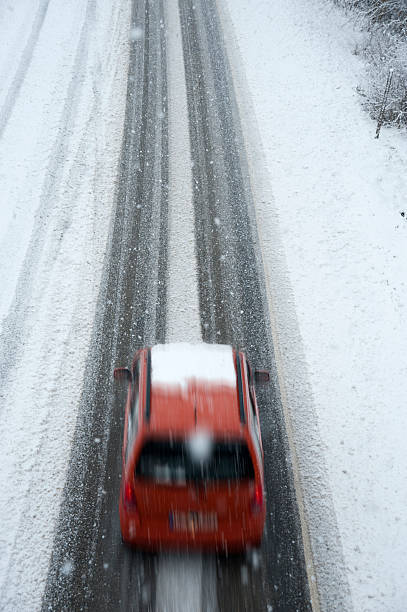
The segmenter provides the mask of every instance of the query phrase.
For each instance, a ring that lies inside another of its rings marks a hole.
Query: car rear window
[[[141,452],[135,471],[136,477],[141,477],[161,483],[178,483],[210,481],[236,481],[254,478],[254,469],[247,445],[239,441],[218,441],[214,443],[208,456],[204,461],[194,459],[186,441],[166,440],[153,440],[146,443]]]

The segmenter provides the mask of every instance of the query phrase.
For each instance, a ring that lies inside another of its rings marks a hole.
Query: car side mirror
[[[255,370],[254,375],[255,381],[259,383],[266,383],[270,381],[270,374],[268,370]]]
[[[113,375],[116,382],[117,381],[126,381],[130,383],[132,380],[132,376],[131,372],[128,368],[122,367],[114,369]]]

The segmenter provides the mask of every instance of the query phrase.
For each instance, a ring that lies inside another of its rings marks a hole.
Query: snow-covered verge
[[[273,321],[277,333],[277,355],[289,423],[294,441],[321,606],[322,610],[403,611],[407,594],[407,524],[404,517],[407,500],[407,446],[404,441],[407,422],[406,306],[407,302],[407,224],[405,214],[407,187],[407,140],[402,132],[386,127],[375,141],[375,124],[362,109],[356,88],[365,69],[362,60],[353,53],[360,37],[339,9],[321,0],[286,0],[282,2],[231,0],[218,3],[223,20],[248,147]]]
[[[81,389],[84,368],[94,317],[115,190],[115,181],[121,142],[126,93],[130,14],[130,2],[88,1],[21,0],[17,2],[3,2],[0,8],[0,357],[0,447],[2,451],[0,474],[0,609],[5,610],[34,610],[39,608],[52,546],[53,532],[59,508]]]
[[[360,26],[361,30],[364,35],[360,43],[355,48],[355,53],[361,54],[366,63],[366,76],[361,83],[360,88],[364,104],[375,120],[393,125],[406,127],[407,121],[407,2],[403,0],[333,0],[348,11],[349,18]]]

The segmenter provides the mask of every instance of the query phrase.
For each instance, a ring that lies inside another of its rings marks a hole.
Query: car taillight
[[[124,502],[127,507],[133,507],[135,510],[137,503],[136,505],[136,500],[133,488],[129,482],[126,482],[124,488]]]
[[[251,506],[252,512],[257,513],[258,513],[262,510],[263,506],[263,489],[261,484],[257,484],[254,490],[253,495],[251,501]]]

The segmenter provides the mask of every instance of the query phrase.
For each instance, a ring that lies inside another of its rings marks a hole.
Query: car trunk
[[[149,441],[142,450],[136,466],[134,491],[139,515],[142,524],[148,523],[165,526],[175,531],[213,531],[224,525],[230,526],[235,522],[241,522],[249,511],[254,489],[254,473],[252,461],[246,444],[240,441],[213,442],[207,457],[191,458],[186,441],[161,441]]]

